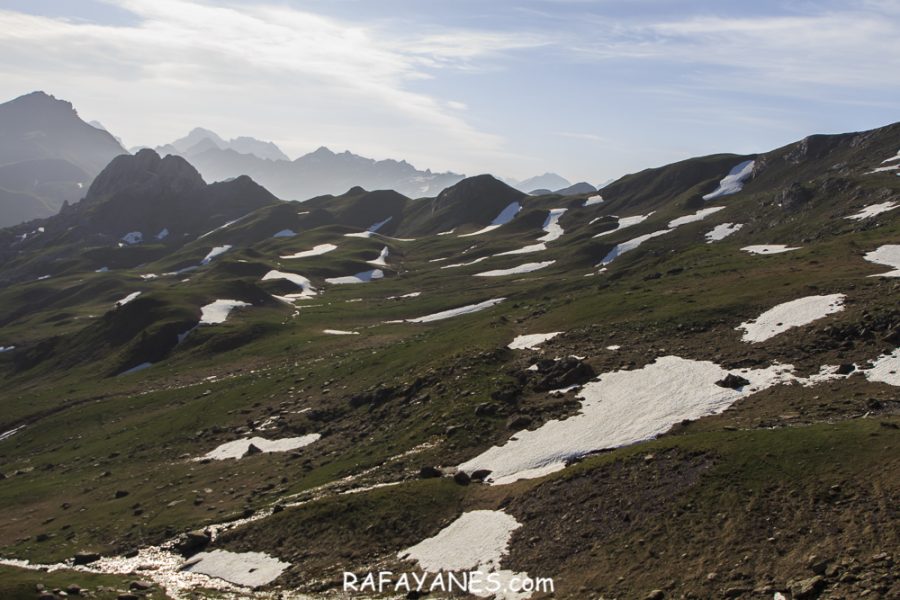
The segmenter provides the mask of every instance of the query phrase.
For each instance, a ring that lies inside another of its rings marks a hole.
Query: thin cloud
[[[119,0],[114,3],[140,17],[137,25],[111,26],[0,11],[0,53],[4,71],[21,82],[39,71],[43,80],[33,87],[47,88],[55,80],[64,81],[65,87],[78,86],[76,73],[91,80],[95,90],[104,78],[107,87],[127,82],[136,88],[120,89],[123,96],[153,85],[187,95],[192,90],[222,93],[222,105],[259,96],[275,104],[293,96],[295,103],[335,111],[335,121],[344,119],[336,111],[353,112],[354,106],[371,115],[370,120],[403,124],[406,129],[418,131],[420,139],[440,137],[448,155],[428,157],[445,164],[455,155],[494,156],[504,154],[502,137],[475,129],[461,117],[460,106],[411,89],[411,83],[430,78],[438,69],[467,68],[481,57],[532,46],[537,41],[507,33],[456,31],[410,38],[400,43],[384,31],[282,6],[266,5],[236,8],[188,0]]]

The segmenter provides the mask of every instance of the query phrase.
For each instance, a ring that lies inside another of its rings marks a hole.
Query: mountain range
[[[41,92],[35,92],[0,105],[0,226],[6,226],[56,213],[64,203],[76,201],[81,198],[94,177],[116,156],[125,152],[117,140],[108,133],[81,120],[70,103]]]
[[[897,596],[897,501],[900,491],[900,341],[900,123],[864,132],[814,136],[762,153],[701,156],[624,176],[601,188],[532,195],[489,175],[468,176],[429,196],[355,186],[298,203],[282,200],[252,175],[215,182],[189,157],[147,149],[110,159],[78,201],[49,216],[0,231],[0,598],[87,590],[98,598],[340,597],[345,577],[379,570],[428,576],[485,569],[502,578],[553,578],[555,590],[496,595],[500,598],[844,598]],[[197,135],[181,142],[217,153],[240,154]],[[321,162],[356,160],[321,151]]]

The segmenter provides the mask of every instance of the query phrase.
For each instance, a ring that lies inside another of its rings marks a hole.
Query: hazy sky
[[[85,120],[99,120],[128,146],[162,144],[202,125],[226,137],[246,135],[273,140],[292,158],[322,145],[378,158],[405,158],[420,168],[524,177],[550,171],[595,184],[626,173],[700,154],[767,150],[814,133],[862,130],[900,121],[900,0],[787,1],[663,0],[167,0],[0,0],[0,102],[39,89],[73,102]]]

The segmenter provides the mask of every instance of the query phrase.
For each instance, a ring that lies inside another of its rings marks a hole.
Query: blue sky
[[[85,119],[100,121],[129,146],[163,144],[199,125],[228,137],[247,135],[273,140],[292,157],[324,145],[377,158],[404,158],[421,168],[522,178],[549,171],[594,183],[703,153],[764,151],[811,134],[869,129],[900,120],[900,0],[745,2],[657,0],[238,0],[214,2],[203,0],[0,0],[0,100],[38,89],[73,102]]]

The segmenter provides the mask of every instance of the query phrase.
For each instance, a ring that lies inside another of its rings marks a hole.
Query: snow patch
[[[336,245],[328,243],[324,244],[316,245],[313,249],[299,252],[293,254],[280,256],[281,259],[296,259],[321,255],[337,249]]]
[[[286,238],[293,237],[297,235],[293,230],[289,229],[283,229],[273,234],[272,238]]]
[[[527,263],[506,269],[500,269],[477,273],[473,276],[480,277],[495,277],[520,274],[524,274],[536,271],[542,269],[555,263],[555,259],[548,261],[532,263]]]
[[[491,224],[477,231],[467,234],[463,234],[457,237],[468,237],[480,235],[494,230],[508,223],[521,211],[522,207],[519,202],[512,202],[505,207],[501,212],[491,223]]]
[[[752,159],[741,163],[734,167],[720,182],[718,187],[712,192],[703,196],[703,200],[709,200],[737,193],[741,191],[746,180],[752,173],[755,163]]]
[[[797,250],[801,247],[789,247],[785,245],[752,245],[741,248],[742,251],[754,254],[777,254]]]
[[[738,224],[730,223],[723,223],[718,225],[705,235],[706,241],[708,243],[712,243],[724,239],[740,230],[743,226],[743,224],[737,223]]]
[[[345,234],[345,237],[351,237],[370,238],[375,233],[381,229],[387,223],[392,220],[392,216],[388,216],[385,220],[375,223],[368,227],[366,231],[357,233],[353,233]]]
[[[596,381],[586,384],[578,397],[582,399],[582,407],[579,413],[564,420],[552,420],[535,430],[518,432],[515,437],[502,446],[496,446],[457,467],[468,473],[481,469],[491,470],[491,483],[503,484],[522,479],[539,477],[564,468],[568,461],[602,449],[613,448],[653,438],[685,419],[695,419],[722,412],[737,400],[787,380],[792,369],[790,365],[777,365],[764,369],[741,369],[732,371],[748,379],[752,383],[738,390],[715,385],[730,372],[711,362],[685,359],[675,356],[665,356],[642,368],[605,373]]]
[[[223,245],[219,246],[213,247],[201,262],[201,265],[209,264],[212,260],[231,249],[233,247],[230,245]]]
[[[642,235],[617,245],[605,256],[600,265],[607,265],[620,256],[625,253],[635,249],[645,242],[653,238],[658,237],[671,232],[673,229],[665,229]]]
[[[323,329],[323,333],[330,335],[359,335],[359,332],[355,331],[351,331],[331,329]]]
[[[558,239],[564,234],[564,229],[557,223],[561,217],[567,210],[566,208],[556,208],[550,210],[548,215],[541,229],[546,232],[542,237],[536,238],[541,242],[549,243]]]
[[[485,260],[490,257],[485,256],[473,260],[468,262],[451,264],[440,267],[442,269],[457,268],[476,264]]]
[[[170,232],[169,232],[168,228],[164,228],[155,236],[157,240],[162,240],[166,239],[169,235]]]
[[[874,365],[872,369],[864,371],[866,378],[871,381],[880,382],[895,386],[900,386],[900,348],[894,350],[891,354],[884,355],[874,361]]]
[[[545,342],[561,334],[563,332],[550,332],[552,333],[518,335],[508,346],[509,349],[529,349],[533,350]]]
[[[297,449],[311,444],[320,439],[321,435],[317,433],[313,433],[298,437],[269,440],[259,437],[243,438],[222,444],[201,457],[193,459],[197,461],[212,460],[240,459],[245,456],[251,445],[265,453],[285,452]]]
[[[358,273],[354,275],[334,278],[329,278],[325,279],[326,283],[338,285],[347,284],[353,284],[364,283],[383,278],[384,274],[382,270],[378,269]]]
[[[594,195],[587,198],[582,207],[587,207],[600,204],[604,201],[601,195]]]
[[[302,293],[298,295],[294,294],[290,295],[290,299],[308,297],[312,297],[316,295],[316,290],[313,288],[309,279],[296,273],[285,272],[276,270],[271,270],[262,277],[261,281],[274,280],[286,280],[294,284],[302,289]]]
[[[831,314],[844,311],[845,294],[833,294],[829,295],[809,296],[780,304],[765,312],[755,319],[741,324],[735,329],[744,330],[743,341],[752,343],[765,341],[791,328],[805,325]]]
[[[712,214],[724,209],[724,206],[717,206],[715,207],[710,207],[702,209],[692,214],[677,218],[669,222],[668,227],[671,229],[686,224],[699,221]]]
[[[872,275],[874,277],[900,277],[900,245],[883,245],[877,249],[868,253],[864,256],[865,260],[874,263],[888,266],[893,268],[893,271]]]
[[[8,352],[14,350],[16,346],[12,345],[9,345],[11,346],[0,346],[0,353]]]
[[[119,239],[126,244],[131,245],[138,244],[143,242],[143,236],[142,232],[138,231],[134,231],[126,234]]]
[[[870,205],[864,208],[859,212],[846,217],[847,219],[856,220],[860,220],[872,217],[895,209],[900,207],[900,202],[892,201],[888,201],[886,202]]]
[[[251,304],[242,301],[227,299],[218,299],[211,303],[201,307],[201,318],[199,323],[209,325],[222,323],[226,321],[231,311],[237,308],[249,307]]]
[[[422,292],[418,291],[401,295],[395,296],[390,296],[385,299],[387,300],[395,300],[399,299],[412,298],[420,296]]]
[[[593,236],[595,238],[605,236],[621,230],[638,224],[646,220],[655,213],[651,212],[645,215],[639,215],[628,217],[619,218],[615,229],[610,230],[599,233]]]
[[[11,437],[26,427],[23,425],[18,427],[17,427],[7,431],[0,433],[0,441],[3,441]]]
[[[497,600],[517,600],[531,597],[531,593],[507,591],[506,583],[510,582],[514,577],[521,581],[528,577],[526,573],[517,573],[501,569],[501,561],[508,552],[510,540],[514,531],[522,525],[513,517],[502,511],[486,510],[475,510],[464,513],[456,520],[436,535],[398,553],[398,558],[417,561],[422,570],[430,573],[451,572],[480,572],[482,581],[478,584],[470,579],[469,592],[480,597],[491,597]],[[485,578],[488,573],[495,573],[500,582],[501,591],[495,595],[486,583]]]
[[[501,256],[514,255],[525,254],[547,250],[546,244],[542,242],[537,244],[529,245],[515,250],[499,253],[493,256]]]
[[[237,553],[224,550],[215,550],[208,552],[202,552],[194,556],[184,565],[183,570],[221,579],[237,585],[251,588],[268,584],[275,580],[291,564],[279,560],[261,552],[249,552]]]
[[[374,266],[387,267],[387,263],[386,260],[389,255],[389,249],[386,245],[380,252],[377,258],[366,262]]]
[[[138,291],[132,293],[117,301],[114,305],[116,307],[120,307],[125,305],[137,298],[142,292]]]
[[[144,370],[153,366],[153,363],[149,362],[145,362],[126,370],[118,374],[118,376],[122,376],[132,374]]]
[[[468,305],[457,308],[451,309],[412,319],[405,320],[411,323],[427,323],[481,311],[503,302],[506,298],[494,298],[476,304]]]

